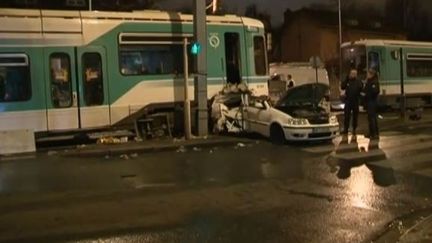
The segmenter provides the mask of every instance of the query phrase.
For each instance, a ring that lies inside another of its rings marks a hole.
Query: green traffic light
[[[198,42],[194,42],[193,44],[192,42],[191,49],[191,53],[194,55],[198,55],[201,51],[201,46]]]

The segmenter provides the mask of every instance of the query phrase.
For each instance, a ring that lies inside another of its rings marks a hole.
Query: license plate
[[[328,133],[330,132],[330,128],[324,127],[326,128],[322,128],[320,127],[318,128],[313,128],[313,133]]]

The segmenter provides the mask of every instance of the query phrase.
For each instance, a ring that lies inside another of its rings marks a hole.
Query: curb
[[[135,144],[109,145],[97,145],[92,148],[76,149],[71,151],[63,152],[59,152],[59,156],[67,157],[71,156],[76,157],[81,157],[110,156],[117,156],[125,154],[138,153],[147,153],[160,152],[175,151],[181,148],[188,150],[190,150],[196,147],[203,148],[207,148],[219,146],[225,147],[230,146],[236,145],[240,143],[246,144],[250,144],[253,142],[251,140],[243,139],[228,139],[230,140],[223,139],[213,140],[196,139],[198,140],[184,141],[176,143],[164,144],[153,145],[136,143]]]
[[[379,161],[387,158],[385,152],[378,150],[376,150],[376,152],[354,152],[339,154],[335,153],[337,154],[332,155],[333,158],[343,162],[360,163],[358,162],[369,163]]]
[[[403,243],[406,242],[424,242],[432,240],[432,215],[430,215],[416,224],[412,227],[410,228],[400,237],[399,242]]]
[[[373,242],[379,243],[396,242],[406,243],[411,242],[431,242],[432,236],[432,208],[424,209],[420,211],[410,213],[399,217],[391,221],[383,231],[373,239],[370,240]]]
[[[377,122],[380,123],[380,122],[383,124],[388,123],[392,123],[394,124],[384,125],[382,128],[383,131],[407,128],[410,126],[417,125],[426,125],[428,124],[432,126],[432,119],[428,118],[427,119],[423,119],[418,121],[408,121],[394,120],[393,122],[388,120],[382,121],[382,120]]]

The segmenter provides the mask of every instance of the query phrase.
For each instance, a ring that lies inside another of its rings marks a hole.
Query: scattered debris
[[[237,147],[243,148],[247,146],[243,143],[239,143],[238,142]]]
[[[134,153],[129,156],[132,158],[137,158],[138,156],[138,154],[136,153]]]
[[[178,153],[183,153],[187,152],[186,148],[184,146],[180,146],[176,151]]]
[[[55,151],[48,151],[47,155],[48,153],[48,156],[52,156],[57,154],[59,152]]]
[[[123,155],[120,155],[120,158],[125,160],[129,160],[129,156],[125,154],[121,154]]]
[[[105,155],[104,159],[105,158],[106,159],[110,159],[110,156],[109,155]]]
[[[210,154],[214,154],[212,153],[215,151],[211,150],[209,152]]]
[[[87,146],[84,144],[80,144],[82,145],[77,145],[78,150],[79,149],[84,148]]]
[[[404,227],[402,221],[399,221],[397,227],[400,232],[403,232],[404,231]]]
[[[135,142],[143,142],[143,139],[139,137],[136,137],[134,138]]]
[[[198,152],[202,150],[202,149],[197,147],[193,147],[193,151]]]
[[[102,137],[97,140],[97,144],[116,144],[127,143],[128,141],[128,137],[114,138],[116,137]]]

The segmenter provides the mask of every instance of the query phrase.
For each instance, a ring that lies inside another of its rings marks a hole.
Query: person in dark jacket
[[[378,103],[378,98],[380,91],[380,87],[377,72],[373,69],[369,69],[367,74],[367,78],[363,93],[364,95],[366,108],[368,117],[369,129],[369,139],[378,139],[379,137],[378,121],[377,117]]]
[[[344,120],[344,128],[342,134],[347,134],[350,126],[351,114],[352,112],[352,132],[355,136],[358,122],[359,104],[360,93],[362,92],[363,87],[363,83],[358,79],[357,74],[357,69],[352,69],[349,74],[347,78],[343,81],[341,85],[341,89],[345,91],[345,97]]]

